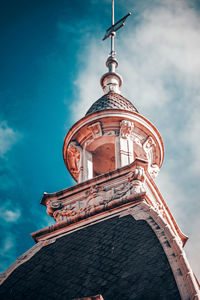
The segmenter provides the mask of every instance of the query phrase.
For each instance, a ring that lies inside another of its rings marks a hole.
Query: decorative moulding
[[[132,164],[76,185],[72,187],[56,193],[49,194],[45,193],[42,199],[41,203],[47,207],[47,213],[56,220],[56,224],[33,233],[31,235],[36,242],[40,240],[56,236],[62,231],[62,232],[78,228],[85,224],[91,223],[95,220],[101,220],[110,215],[125,208],[145,201],[149,205],[162,216],[162,217],[180,241],[181,245],[184,245],[187,240],[187,238],[181,231],[176,223],[158,189],[148,171],[148,162],[136,159]]]
[[[88,126],[89,130],[91,130],[94,140],[95,139],[103,135],[102,134],[101,122],[97,122],[95,123],[94,123]]]
[[[187,299],[195,300],[200,299],[200,294],[198,284],[195,278],[191,268],[189,264],[184,251],[182,247],[182,243],[180,239],[174,232],[167,221],[166,216],[160,212],[161,207],[156,209],[144,201],[140,203],[129,209],[120,216],[122,217],[130,213],[134,218],[136,220],[145,220],[151,227],[155,233],[160,242],[167,257],[176,281],[182,300],[189,300]]]
[[[83,163],[83,159],[79,161],[78,154],[69,152],[68,149],[70,143],[76,141],[77,145],[80,145],[83,149],[92,152],[97,148],[94,149],[94,144],[100,146],[109,143],[114,144],[116,154],[115,157],[117,163],[115,168],[119,168],[131,162],[136,158],[145,159],[149,160],[149,169],[152,165],[156,165],[160,168],[162,164],[164,155],[164,148],[161,136],[153,124],[152,124],[142,116],[135,112],[130,112],[123,110],[116,110],[108,109],[110,110],[92,113],[79,120],[69,131],[65,138],[63,149],[63,155],[66,166],[75,180],[79,182],[91,178],[84,175],[87,173],[86,166],[88,165]],[[117,156],[121,155],[120,149],[125,151],[123,163],[119,164],[121,161]],[[157,171],[151,170],[150,174],[156,175]],[[81,170],[77,168],[80,162],[82,160]],[[82,171],[83,177],[76,174],[81,171]],[[125,146],[127,141],[127,148],[131,151],[126,151]],[[118,149],[118,142],[122,148]],[[127,160],[125,155],[131,156]],[[71,156],[73,161],[70,165]],[[110,136],[111,141],[108,140]],[[71,155],[69,159],[69,154]]]
[[[127,138],[133,139],[134,135],[134,123],[128,120],[122,120],[120,123],[120,136],[124,139],[129,139]]]

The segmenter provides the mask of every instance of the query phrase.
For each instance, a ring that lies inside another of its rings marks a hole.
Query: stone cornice
[[[42,202],[47,208],[47,213],[56,220],[56,224],[31,234],[35,241],[38,241],[40,237],[64,228],[71,224],[80,222],[82,220],[91,218],[93,216],[102,214],[104,212],[126,204],[141,201],[146,193],[144,186],[145,172],[147,169],[147,162],[139,160],[135,160],[131,165],[118,170],[114,170],[111,174],[106,174],[77,185],[71,189],[62,190],[62,193],[47,194],[43,197]]]
[[[135,166],[142,166],[146,172],[148,166],[148,162],[144,160],[138,159],[137,159],[131,164],[123,167],[119,169],[114,170],[108,173],[103,174],[89,180],[76,184],[75,185],[62,190],[58,191],[54,193],[48,193],[46,192],[44,193],[40,203],[45,206],[46,206],[47,202],[50,199],[54,198],[62,199],[69,196],[74,195],[80,192],[80,191],[87,190],[89,185],[90,186],[96,184],[101,184],[108,181],[108,182],[112,180],[117,177],[121,177],[128,174]]]
[[[188,237],[183,234],[178,226],[152,178],[149,174],[148,169],[148,162],[138,159],[136,159],[132,164],[105,174],[94,178],[58,192],[49,194],[45,193],[42,199],[41,203],[47,207],[47,213],[56,220],[56,224],[45,228],[31,234],[32,237],[36,242],[56,236],[66,231],[71,230],[93,222],[100,221],[115,213],[128,207],[144,201],[154,209],[167,223],[179,240],[182,246],[184,246],[188,238]]]

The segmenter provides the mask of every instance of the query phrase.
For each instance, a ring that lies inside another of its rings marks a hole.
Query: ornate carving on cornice
[[[146,153],[148,160],[148,171],[150,175],[153,179],[157,177],[158,174],[160,169],[158,165],[154,162],[156,162],[156,144],[152,137],[150,136],[149,135],[143,144],[143,148]]]
[[[140,166],[137,166],[131,173],[130,171],[130,175],[129,179],[130,181],[135,180],[139,180],[143,182],[144,182],[144,177],[145,179],[144,175],[145,176],[144,172],[144,168]]]
[[[50,204],[52,208],[56,210],[62,207],[62,205],[60,201],[56,200],[50,200]]]
[[[146,153],[148,153],[151,149],[152,147],[156,145],[152,137],[150,135],[143,144],[143,147]]]
[[[153,207],[158,214],[160,218],[161,216],[162,220],[166,222],[167,221],[168,223],[167,214],[167,213],[163,205],[164,204],[162,204],[158,202],[155,203]]]
[[[129,138],[133,139],[134,131],[134,123],[130,121],[126,120],[122,120],[120,123],[120,135],[123,139],[127,139]]]
[[[94,123],[88,126],[88,129],[90,129],[92,133],[94,139],[98,138],[98,137],[102,136],[102,131],[101,122],[98,122]]]
[[[47,207],[47,212],[51,217],[53,214],[53,212],[57,210],[62,208],[63,206],[61,202],[62,201],[56,200],[50,200]]]
[[[70,143],[68,147],[68,161],[70,172],[76,177],[80,174],[81,166],[81,150],[82,150],[80,146],[79,147],[75,141],[74,141]]]
[[[50,200],[47,205],[47,212],[55,218],[56,222],[60,222],[65,220],[69,223],[71,223],[98,213],[102,211],[107,210],[131,201],[142,196],[146,193],[143,183],[144,179],[144,169],[138,165],[134,170],[130,173],[128,179],[127,177],[119,184],[114,183],[111,185],[94,185],[89,188],[82,197],[79,197],[79,199],[75,200],[70,203],[64,199],[55,201],[56,200]]]
[[[156,178],[158,174],[160,169],[157,164],[150,164],[152,165],[148,167],[148,171],[152,178]]]

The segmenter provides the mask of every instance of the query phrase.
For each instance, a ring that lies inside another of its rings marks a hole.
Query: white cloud
[[[10,199],[5,199],[1,198],[0,201],[1,202],[0,209],[0,230],[5,233],[0,240],[0,272],[3,272],[16,258],[16,241],[14,235],[9,232],[12,226],[19,222],[21,217],[21,210],[19,206],[15,203],[13,204]],[[7,152],[10,151],[14,144],[17,143],[21,136],[21,134],[10,127],[8,125],[6,121],[0,121],[0,156],[1,162],[0,173],[0,187],[2,194],[2,198],[8,191],[12,191],[16,185],[16,181],[20,180],[14,176],[11,171],[9,166],[9,162],[6,157]]]
[[[0,249],[0,257],[2,258],[0,261],[0,272],[3,272],[7,266],[13,263],[13,262],[16,258],[16,241],[14,236],[10,233],[9,233],[1,240]]]
[[[187,200],[187,196],[183,193],[183,191],[176,183],[171,175],[169,171],[170,170],[166,171],[161,170],[161,172],[157,178],[156,177],[156,182],[159,187],[159,191],[160,190],[170,209],[175,219],[180,221],[180,220],[184,221],[182,219],[184,215],[183,210],[182,203],[186,201]]]
[[[7,200],[5,203],[0,206],[0,219],[5,222],[8,223],[14,223],[18,222],[21,216],[21,211],[18,207],[14,207],[13,209],[13,206],[10,200]]]
[[[7,236],[4,241],[3,246],[1,252],[2,253],[4,254],[8,251],[14,247],[14,241],[12,236]]]
[[[12,128],[8,126],[6,121],[1,121],[0,124],[0,157],[4,156],[18,140],[20,135],[19,134],[18,132],[13,130]]]
[[[200,269],[197,263],[199,256],[197,250],[200,246],[199,223],[200,206],[199,202],[200,160],[200,142],[199,138],[200,126],[200,88],[199,84],[200,72],[200,18],[199,11],[195,10],[193,1],[168,0],[164,1],[159,0],[152,3],[136,1],[136,15],[129,18],[136,18],[137,22],[130,21],[131,27],[127,20],[126,34],[120,34],[120,39],[116,39],[116,44],[119,62],[118,72],[122,75],[124,82],[122,89],[122,94],[133,102],[140,112],[155,124],[163,136],[166,152],[164,166],[159,175],[158,185],[178,224],[192,239],[188,241],[187,252],[194,271],[200,279]],[[103,95],[99,84],[99,80],[102,74],[106,72],[105,63],[108,43],[102,44],[99,37],[90,42],[80,57],[80,64],[85,66],[80,72],[75,85],[77,89],[77,100],[72,105],[72,109],[74,120],[83,117],[93,102]],[[126,1],[125,6],[133,5],[131,1]]]
[[[0,218],[1,216],[3,220],[4,219],[7,222],[14,222],[18,221],[18,220],[20,217],[21,213],[19,209],[13,210],[6,210],[2,211],[0,208]]]
[[[78,95],[77,101],[74,101],[71,106],[72,111],[74,120],[78,120],[84,116],[91,105],[95,101],[102,96],[102,91],[100,87],[100,78],[103,74],[102,72],[105,68],[101,67],[105,65],[105,52],[103,49],[99,49],[97,41],[92,41],[90,45],[89,44],[86,50],[87,54],[87,61],[85,61],[85,56],[80,56],[81,65],[84,66],[77,79],[74,83],[74,88],[77,92],[77,97]]]
[[[17,204],[13,204],[10,199],[6,199],[3,204],[2,202],[0,208],[0,230],[6,234],[2,234],[2,236],[0,240],[0,272],[2,272],[10,265],[16,260],[16,251],[17,247],[16,242],[16,238],[15,234],[12,233],[13,227],[16,223],[20,222],[21,216],[21,210]]]
[[[190,163],[188,167],[189,167],[194,174],[198,174],[199,177],[200,175],[200,134],[199,136],[200,130],[200,100],[199,103],[192,113],[192,114],[187,125],[183,134],[183,138],[185,141],[185,143],[188,143],[191,151]],[[199,97],[197,95],[197,97],[195,99]]]

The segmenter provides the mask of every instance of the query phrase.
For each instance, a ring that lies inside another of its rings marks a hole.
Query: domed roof
[[[92,113],[104,110],[117,109],[117,110],[122,109],[120,110],[125,110],[133,112],[138,112],[138,111],[130,101],[121,95],[117,93],[113,92],[110,92],[104,95],[95,102],[93,104],[87,112],[86,115],[88,115]]]

